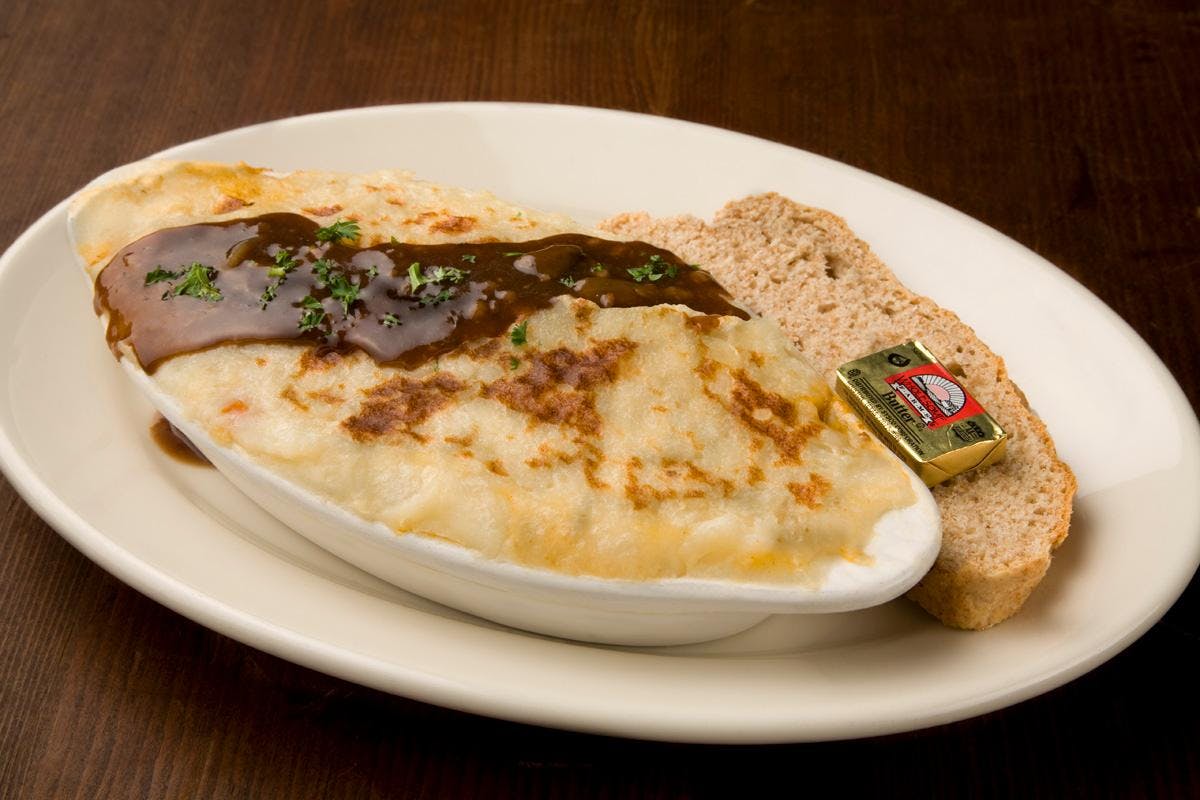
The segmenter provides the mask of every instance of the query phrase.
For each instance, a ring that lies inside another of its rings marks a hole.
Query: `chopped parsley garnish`
[[[265,311],[267,307],[276,297],[279,288],[286,280],[286,276],[299,265],[299,261],[293,257],[285,249],[280,249],[274,256],[275,265],[268,268],[268,276],[275,278],[264,290],[260,296],[260,308]]]
[[[198,263],[194,263],[188,270],[180,283],[175,286],[173,292],[174,296],[187,295],[206,301],[215,302],[222,300],[222,293],[214,284],[218,274],[215,268]]]
[[[515,357],[510,357],[509,365],[511,370],[516,370],[520,364],[520,360]]]
[[[358,297],[360,287],[351,281],[341,272],[330,273],[329,281],[330,293],[333,298],[342,304],[344,315],[348,316],[351,307]]]
[[[359,237],[359,226],[357,222],[350,220],[339,220],[328,226],[319,228],[315,234],[318,241],[329,242],[337,242],[343,239],[354,240]]]
[[[522,252],[506,252],[502,254],[505,257],[513,257],[522,256],[526,254]]]
[[[392,328],[396,327],[402,324],[401,319],[393,313],[385,313],[380,319],[380,321],[385,327]]]
[[[434,271],[432,281],[435,282],[448,282],[452,284],[458,284],[464,281],[471,271],[453,267],[436,267]]]
[[[525,345],[527,341],[527,329],[528,319],[513,327],[510,332],[510,340],[513,345],[518,346]]]
[[[476,263],[476,255],[472,254],[464,254],[461,256],[461,260],[471,263]]]
[[[174,272],[163,269],[162,267],[158,267],[145,275],[144,285],[147,286],[160,282],[173,280],[181,275],[181,272]]]
[[[599,273],[604,271],[608,268],[603,264],[598,262],[591,267],[591,271],[595,273]]]
[[[202,300],[215,302],[222,299],[220,291],[211,283],[216,276],[215,269],[198,264],[183,274],[183,279],[174,285],[163,295],[164,299],[168,297],[186,295],[195,297]]]
[[[275,266],[269,268],[268,275],[274,278],[279,278],[284,276],[296,268],[299,264],[298,260],[294,258],[285,250],[281,249],[274,256]]]
[[[462,283],[471,272],[455,267],[434,267],[430,273],[423,272],[418,261],[409,266],[408,274],[411,289],[410,293],[414,295],[426,284],[448,284],[456,285]],[[443,288],[438,294],[432,297],[423,298],[420,302],[421,306],[443,302],[449,299],[454,293],[451,289]]]
[[[144,281],[145,287],[160,282],[171,282],[170,286],[162,295],[163,300],[182,295],[186,295],[210,302],[216,302],[222,300],[222,293],[214,284],[218,274],[215,268],[194,261],[192,264],[177,271],[171,271],[158,267],[146,274]],[[178,283],[174,281],[182,278]]]
[[[349,316],[351,307],[357,299],[361,288],[357,281],[353,281],[337,268],[330,259],[320,258],[312,264],[312,271],[317,277],[315,284],[317,288],[329,287],[331,297],[341,303],[344,315]],[[310,319],[308,314],[301,322],[302,330],[309,330],[321,324],[324,315],[323,311],[321,316]],[[310,296],[301,301],[309,311],[316,312],[320,306],[314,307],[309,304]],[[266,291],[261,299],[264,305],[272,299],[267,297]],[[368,275],[374,277],[369,270]]]
[[[411,293],[415,294],[426,281],[422,275],[419,262],[413,262],[409,267],[408,271],[411,287]]]
[[[573,277],[568,275],[561,278],[558,281],[569,288],[575,287],[576,281]]]
[[[143,284],[147,286],[156,283],[166,281],[172,282],[170,286],[162,295],[163,300],[182,295],[186,295],[210,302],[222,301],[222,293],[214,284],[218,274],[215,268],[194,261],[192,264],[177,271],[169,271],[159,267],[147,274]]]
[[[659,255],[655,254],[651,256],[646,264],[640,267],[627,269],[628,273],[639,283],[645,280],[657,281],[663,277],[676,278],[679,269],[674,265],[667,262]]]
[[[330,277],[330,273],[334,271],[334,263],[326,259],[322,258],[313,263],[313,271],[318,277],[317,285],[319,289],[329,282]]]
[[[268,285],[260,296],[260,306],[261,310],[266,310],[267,306],[276,298],[279,287],[285,279],[281,277],[275,280]]]
[[[401,244],[400,240],[398,240],[394,235],[390,237],[390,243],[393,244]]]
[[[300,302],[302,308],[305,309],[301,316],[298,326],[301,332],[306,332],[312,330],[319,330],[324,321],[327,316],[320,301],[310,295],[306,295]]]
[[[367,276],[372,279],[378,276],[379,272],[378,268],[373,265],[367,270]]]
[[[443,289],[435,295],[421,298],[419,302],[419,307],[424,307],[430,305],[437,305],[450,299],[454,293],[449,289]]]

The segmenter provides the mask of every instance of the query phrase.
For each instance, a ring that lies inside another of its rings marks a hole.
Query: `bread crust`
[[[908,290],[839,216],[769,193],[731,201],[708,223],[691,216],[654,219],[644,213],[623,213],[600,224],[602,230],[627,239],[641,239],[669,249],[712,272],[733,294],[782,324],[808,360],[822,370],[832,385],[835,368],[847,361],[909,339],[919,339],[941,358],[1010,434],[1007,456],[1000,464],[950,480],[932,490],[943,516],[943,546],[935,566],[907,595],[947,625],[976,631],[993,626],[1017,612],[1045,575],[1053,552],[1067,536],[1077,481],[1068,466],[1059,458],[1047,429],[1008,374],[1002,358],[989,349],[957,315]]]

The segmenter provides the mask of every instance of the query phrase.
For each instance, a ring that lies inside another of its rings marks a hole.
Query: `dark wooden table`
[[[54,203],[103,170],[178,142],[258,121],[341,107],[439,100],[545,101],[629,109],[719,125],[807,149],[877,173],[956,207],[1029,246],[1075,277],[1127,319],[1173,370],[1196,408],[1200,389],[1200,12],[1194,2],[864,4],[832,2],[478,4],[446,1],[397,4],[328,0],[280,12],[248,0],[7,1],[0,4],[0,245],[6,245]],[[1199,590],[1195,582],[1166,618],[1126,652],[1074,683],[1013,708],[941,728],[861,742],[750,748],[675,746],[570,734],[484,719],[378,693],[295,666],[211,632],[135,593],[90,563],[55,534],[0,480],[0,795],[7,797],[640,797],[721,796],[775,779],[801,792],[818,775],[836,775],[880,794],[1082,797],[1200,796]]]

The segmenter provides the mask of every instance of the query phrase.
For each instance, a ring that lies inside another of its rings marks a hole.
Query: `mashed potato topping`
[[[154,376],[211,435],[292,481],[370,520],[382,521],[397,532],[440,537],[504,560],[576,574],[637,580],[684,576],[816,583],[831,558],[858,558],[879,516],[913,501],[908,476],[799,357],[787,339],[771,321],[702,316],[674,306],[603,310],[584,300],[563,300],[529,318],[524,346],[504,339],[486,339],[414,371],[379,366],[365,355],[268,344],[230,345],[172,358]]]

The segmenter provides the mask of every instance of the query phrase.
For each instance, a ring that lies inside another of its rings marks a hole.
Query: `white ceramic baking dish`
[[[507,625],[549,635],[594,642],[634,645],[667,645],[711,640],[745,630],[772,614],[805,614],[849,611],[888,602],[914,585],[932,564],[940,545],[940,516],[929,490],[911,473],[916,503],[888,513],[880,520],[866,549],[870,565],[840,561],[831,567],[819,588],[697,579],[672,579],[642,582],[573,576],[489,559],[463,546],[417,534],[398,534],[381,523],[364,520],[261,467],[238,449],[218,445],[200,426],[185,418],[175,400],[129,359],[120,360],[127,374],[163,415],[196,445],[224,476],[260,506],[322,548],[384,580],[438,602]]]

